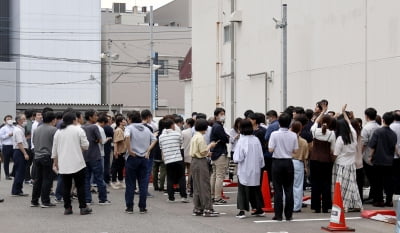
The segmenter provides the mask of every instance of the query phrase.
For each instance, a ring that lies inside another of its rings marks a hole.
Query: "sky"
[[[127,9],[132,9],[133,6],[136,5],[140,7],[145,6],[149,7],[150,6],[152,5],[154,10],[168,3],[174,1],[172,0],[101,0],[101,7],[104,8],[112,8],[112,3],[116,2],[123,3],[127,3],[126,5]]]

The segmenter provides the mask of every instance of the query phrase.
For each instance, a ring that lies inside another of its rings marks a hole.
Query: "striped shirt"
[[[180,133],[171,129],[164,129],[162,133],[159,138],[159,142],[160,148],[162,151],[164,159],[164,163],[167,164],[179,161],[182,161],[182,156],[180,148],[181,148],[182,142],[182,137]]]

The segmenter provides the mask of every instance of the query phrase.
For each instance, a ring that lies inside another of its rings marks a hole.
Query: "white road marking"
[[[214,204],[213,206],[216,207],[235,207],[238,205],[234,204],[231,204],[217,205]]]
[[[321,219],[294,219],[290,221],[293,222],[303,222],[320,221],[328,221],[331,219],[329,218],[323,218]],[[263,221],[253,221],[256,223],[277,223],[281,222],[281,221],[271,220],[265,220]],[[348,220],[355,220],[362,219],[362,217],[349,217],[344,219]],[[284,221],[282,221],[282,222],[286,222]]]

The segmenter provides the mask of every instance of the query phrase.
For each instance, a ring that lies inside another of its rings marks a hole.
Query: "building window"
[[[182,66],[184,61],[182,60],[178,60],[178,70],[181,70]]]
[[[231,40],[230,35],[231,37],[231,34],[230,25],[226,25],[228,26],[224,26],[224,43],[230,42]]]
[[[159,60],[158,63],[161,67],[158,70],[158,74],[161,75],[168,75],[168,60]]]

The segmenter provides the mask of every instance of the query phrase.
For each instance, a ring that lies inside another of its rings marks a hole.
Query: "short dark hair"
[[[184,121],[183,117],[179,115],[178,115],[174,117],[174,123],[178,124],[179,123],[183,123]]]
[[[270,117],[274,117],[277,118],[278,116],[277,112],[275,110],[271,110],[267,112],[266,115],[266,116]]]
[[[10,119],[14,118],[10,115],[6,115],[4,118],[4,120],[5,122],[7,118],[12,118]]]
[[[248,118],[248,117],[251,113],[255,113],[254,112],[253,110],[246,110],[244,113],[244,117],[247,118]]]
[[[58,120],[62,120],[63,116],[63,113],[62,112],[58,112],[54,115],[56,115],[56,119]]]
[[[125,119],[123,116],[119,116],[115,118],[117,119],[115,121],[116,125],[116,128],[120,126],[121,122]]]
[[[45,107],[42,111],[42,114],[47,113],[45,112],[53,111],[53,109],[49,107]]]
[[[186,118],[186,122],[185,120],[186,124],[188,124],[190,127],[191,129],[194,125],[195,124],[195,120],[192,118],[188,118],[187,120]]]
[[[320,104],[325,103],[325,105],[326,105],[330,104],[327,102],[329,101],[325,99],[321,99],[323,100],[319,101]]]
[[[400,121],[400,110],[395,110],[393,114],[394,114],[394,120],[396,121]]]
[[[80,111],[75,111],[76,116],[77,118],[81,118],[82,114]]]
[[[303,127],[307,124],[309,119],[307,118],[305,114],[296,114],[295,118],[294,118],[295,120],[300,122],[301,123]]]
[[[128,119],[130,119],[132,123],[141,123],[142,119],[141,118],[140,112],[138,111],[134,111],[136,110],[130,112],[129,111],[127,115]]]
[[[200,118],[201,119],[196,119],[195,124],[195,130],[200,132],[201,131],[206,131],[208,128],[208,121],[206,119]]]
[[[207,119],[207,115],[203,113],[198,113],[196,116],[196,120],[199,119]]]
[[[214,112],[214,116],[218,116],[221,112],[225,113],[225,109],[219,107],[217,108],[216,108]]]
[[[103,123],[107,124],[108,122],[108,118],[106,114],[102,113],[103,114],[99,114],[99,116],[97,120],[97,122],[102,123]]]
[[[191,116],[194,117],[192,116],[197,116],[198,113],[196,112],[192,112]]]
[[[142,110],[140,114],[142,119],[144,120],[148,118],[149,117],[153,117],[152,112],[150,110],[146,109],[144,110]]]
[[[311,120],[314,114],[314,111],[311,109],[306,109],[305,112],[305,116],[309,119],[307,120]]]
[[[247,135],[252,135],[254,131],[253,132],[253,127],[250,121],[251,120],[245,119],[240,122],[240,134]],[[250,118],[250,115],[249,116]]]
[[[294,108],[294,112],[297,114],[305,114],[305,111],[303,107],[298,106]]]
[[[88,121],[89,121],[90,117],[92,117],[96,114],[97,114],[96,110],[92,109],[90,109],[86,111],[85,114],[85,120]]]
[[[284,128],[288,128],[290,125],[292,119],[291,115],[285,112],[283,113],[279,116],[278,120],[280,127]]]
[[[387,125],[391,125],[389,124],[393,123],[394,119],[394,115],[393,112],[387,112],[383,114],[382,118],[384,122]]]
[[[266,118],[264,114],[262,113],[256,112],[258,113],[255,113],[257,117],[258,124],[264,123],[263,124],[267,123],[266,122],[266,119],[264,118]]]
[[[173,120],[168,118],[164,120],[164,123],[165,129],[171,129],[174,124],[175,124]]]
[[[33,114],[34,110],[32,109],[28,109],[24,111],[26,118],[31,118]]]
[[[43,116],[43,123],[49,123],[53,121],[56,117],[55,113],[52,111],[48,111],[44,113]]]
[[[291,117],[292,119],[293,113],[295,111],[295,107],[293,106],[288,106],[284,111],[284,113],[288,113]]]
[[[367,117],[371,120],[375,120],[377,116],[377,112],[376,109],[372,108],[367,108],[364,112]]]

